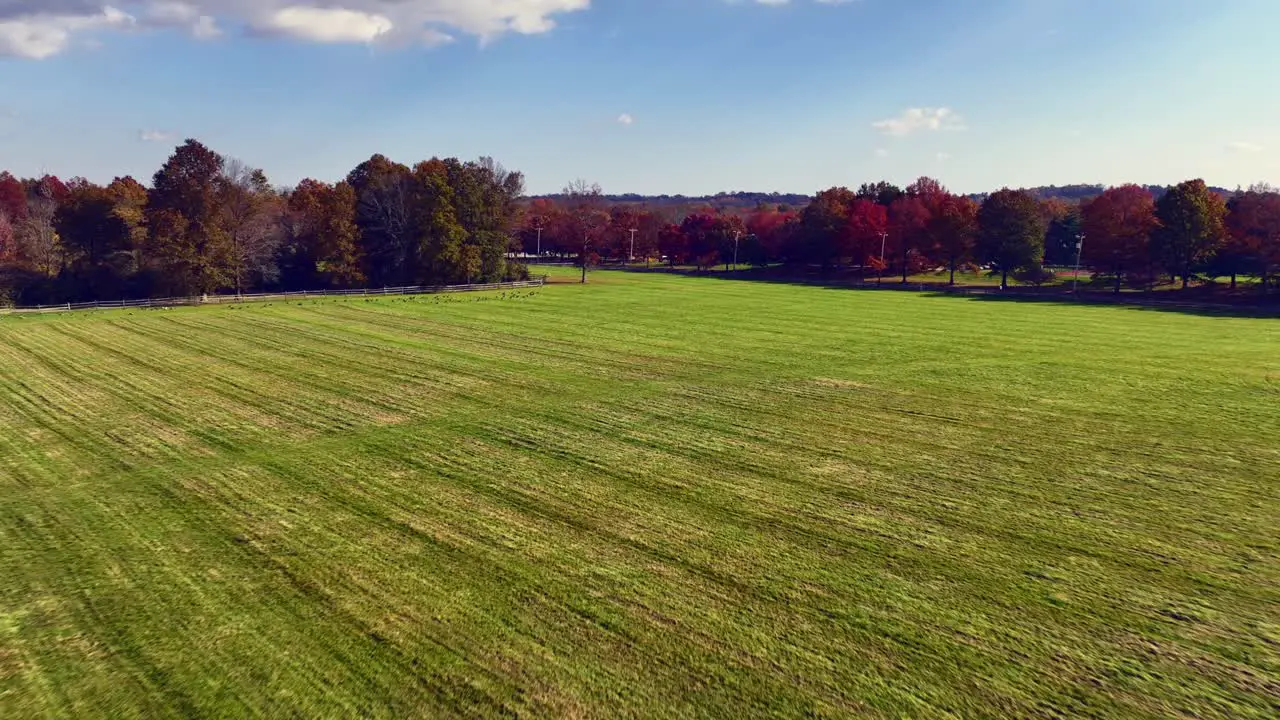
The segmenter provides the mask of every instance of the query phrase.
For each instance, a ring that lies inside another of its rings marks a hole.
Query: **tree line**
[[[217,153],[190,139],[176,149],[147,187],[127,176],[102,186],[78,177],[66,182],[52,176],[22,180],[0,172],[0,300],[24,304],[256,291],[489,282],[527,278],[527,269],[509,259],[510,243],[520,220],[524,178],[487,158],[472,162],[434,158],[409,167],[375,154],[335,184],[309,179],[287,189],[272,187],[263,171]]]
[[[953,284],[958,272],[984,269],[1007,281],[1041,283],[1052,276],[1045,267],[1080,265],[1117,291],[1175,281],[1185,286],[1199,274],[1259,277],[1264,292],[1280,274],[1280,192],[1264,184],[1226,195],[1196,179],[1166,189],[1129,185],[1113,187],[1075,201],[1010,188],[979,197],[956,194],[927,176],[903,188],[884,182],[829,188],[793,207],[776,195],[755,195],[755,207],[639,205],[626,196],[605,196],[599,186],[577,180],[555,196],[525,199],[523,176],[485,157],[473,162],[434,158],[409,167],[376,154],[334,184],[308,178],[291,188],[272,187],[264,172],[188,139],[155,174],[149,187],[127,176],[101,186],[78,177],[66,182],[52,176],[24,179],[0,172],[0,300],[25,304],[217,293],[500,281],[528,277],[519,255],[572,259],[584,269],[604,259],[694,266],[787,264],[882,278],[943,271]]]
[[[1053,277],[1046,267],[1077,264],[1119,292],[1125,287],[1148,288],[1166,281],[1186,286],[1198,275],[1230,275],[1233,289],[1240,274],[1260,278],[1262,290],[1275,283],[1280,267],[1280,192],[1261,184],[1226,196],[1197,179],[1166,188],[1127,185],[1109,188],[1074,202],[1057,197],[1041,198],[1032,190],[1004,189],[979,198],[952,193],[936,180],[924,177],[903,188],[884,182],[864,184],[856,190],[838,186],[818,193],[802,208],[762,203],[747,212],[705,206],[674,218],[668,209],[609,203],[598,188],[579,183],[553,198],[536,198],[527,208],[519,235],[523,251],[594,260],[605,258],[654,261],[705,268],[723,264],[794,264],[906,279],[914,273],[944,271],[952,284],[958,272],[985,269],[999,276],[1003,286],[1012,278],[1037,285]]]

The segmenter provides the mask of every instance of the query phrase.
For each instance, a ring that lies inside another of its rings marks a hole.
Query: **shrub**
[[[1039,287],[1056,279],[1056,274],[1040,265],[1035,265],[1020,269],[1014,273],[1014,279],[1019,282],[1033,285]]]
[[[522,281],[530,280],[530,273],[527,265],[518,262],[508,261],[506,268],[506,272],[503,278],[503,282]]]

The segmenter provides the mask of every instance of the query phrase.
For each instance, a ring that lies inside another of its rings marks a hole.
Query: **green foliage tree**
[[[1042,202],[1048,222],[1045,244],[1045,263],[1054,266],[1073,266],[1076,260],[1077,237],[1083,232],[1083,221],[1080,205],[1053,198]]]
[[[879,204],[887,208],[906,193],[903,189],[886,181],[878,181],[880,182],[863,184],[858,190],[856,194],[859,199],[865,199]]]
[[[518,221],[520,200],[524,191],[523,174],[509,171],[491,158],[483,157],[474,162],[459,163],[455,160],[446,161],[450,184],[454,191],[454,212],[469,244],[480,248],[482,260],[481,278],[487,282],[501,280],[506,274],[506,255],[512,248]]]
[[[1182,288],[1186,288],[1197,264],[1209,259],[1222,244],[1226,236],[1225,218],[1227,211],[1224,199],[1208,188],[1204,181],[1198,179],[1184,182],[1172,188],[1156,202],[1155,212],[1159,225],[1152,236],[1152,248],[1154,256],[1171,275],[1181,279]]]
[[[977,254],[980,261],[989,263],[1001,276],[1001,289],[1007,288],[1007,281],[1010,273],[1038,266],[1043,258],[1046,224],[1039,202],[1029,192],[1005,188],[987,197],[978,211],[978,223]]]
[[[452,159],[445,161],[434,159],[419,164],[414,168],[412,198],[412,227],[416,237],[414,278],[418,282],[450,282],[467,279],[467,270],[463,265],[462,251],[470,235],[460,221],[455,203],[456,195],[451,179],[462,184],[467,180],[461,164]],[[473,221],[480,210],[469,205],[463,209]],[[462,192],[470,196],[465,199],[474,203],[474,188],[463,187]]]
[[[376,155],[348,174],[348,181],[358,197],[356,219],[369,277],[375,284],[440,283],[458,282],[469,278],[496,281],[508,275],[507,254],[511,249],[518,223],[524,176],[507,170],[489,158],[465,163],[453,158],[427,160],[410,169]],[[462,253],[465,247],[475,247],[480,257],[480,269],[474,272],[464,265]]]
[[[481,272],[483,268],[483,258],[481,246],[476,245],[466,245],[461,249],[459,264],[467,284],[471,284],[474,280]]]
[[[806,262],[819,263],[826,267],[841,264],[849,233],[853,207],[858,197],[846,187],[835,187],[818,193],[813,200],[801,213],[797,230],[798,258]]]
[[[392,161],[380,154],[376,154],[349,172],[347,182],[353,189],[357,198],[355,222],[360,231],[361,245],[365,262],[365,273],[372,284],[385,286],[406,284],[411,281],[415,256],[414,239],[415,239],[412,173],[408,167]]]

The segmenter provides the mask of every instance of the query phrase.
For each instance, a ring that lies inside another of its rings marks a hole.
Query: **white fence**
[[[100,301],[24,307],[0,308],[0,314],[61,312],[98,309],[145,308],[206,305],[329,297],[408,295],[488,291],[543,287],[547,278],[543,276],[526,281],[480,284],[429,286],[414,286],[341,290],[327,290],[227,295],[208,295],[134,300]]]

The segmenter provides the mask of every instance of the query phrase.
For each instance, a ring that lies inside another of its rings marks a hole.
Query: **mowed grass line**
[[[589,285],[477,296],[309,302],[0,319],[0,716],[378,716],[1134,716],[1271,717],[1280,707],[1280,330],[1272,320],[1203,317],[1120,308],[1026,305],[688,278],[595,273]]]

